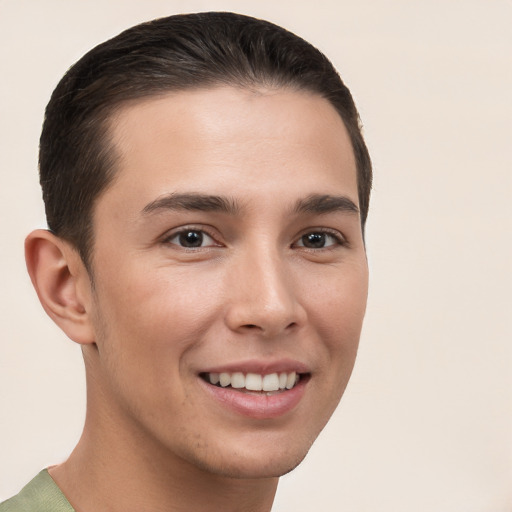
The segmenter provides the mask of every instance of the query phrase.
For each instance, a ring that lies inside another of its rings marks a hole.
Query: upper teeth
[[[252,373],[245,374],[241,372],[228,373],[223,372],[221,373],[211,373],[207,374],[209,382],[215,385],[219,384],[223,387],[230,386],[237,389],[244,388],[251,391],[275,391],[293,388],[298,381],[298,376],[296,372],[286,373],[275,373],[264,375]]]

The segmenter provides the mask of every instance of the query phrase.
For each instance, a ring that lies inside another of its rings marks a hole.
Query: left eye
[[[176,233],[166,240],[166,242],[172,244],[180,246],[186,248],[197,248],[209,246],[216,245],[214,240],[207,234],[204,231],[192,229],[187,229]]]
[[[297,243],[298,246],[313,249],[319,249],[335,245],[339,245],[342,243],[340,239],[335,236],[335,235],[323,232],[312,232],[301,236]]]

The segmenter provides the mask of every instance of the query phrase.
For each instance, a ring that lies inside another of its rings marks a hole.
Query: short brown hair
[[[223,12],[211,12],[166,17],[135,26],[91,50],[69,69],[57,86],[47,107],[40,142],[40,177],[49,229],[57,235],[69,241],[77,248],[84,262],[88,267],[93,241],[93,207],[100,194],[114,178],[116,158],[109,140],[108,121],[114,111],[127,101],[174,91],[220,85],[230,85],[242,87],[284,87],[316,93],[328,100],[338,112],[347,128],[355,155],[362,230],[367,217],[372,178],[371,161],[362,135],[359,117],[351,94],[328,59],[317,49],[296,35],[269,22],[238,14]]]

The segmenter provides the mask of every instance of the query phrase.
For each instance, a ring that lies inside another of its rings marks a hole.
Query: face
[[[222,87],[214,89],[182,92],[148,100],[124,107],[113,122],[114,145],[120,157],[116,180],[98,199],[94,215],[95,240],[92,263],[95,285],[90,304],[97,350],[90,365],[101,388],[101,399],[120,431],[130,432],[149,446],[157,447],[159,456],[221,475],[244,477],[278,476],[290,470],[300,462],[338,404],[354,364],[367,295],[367,266],[359,219],[355,161],[344,125],[330,103],[315,95],[287,90],[253,91]]]

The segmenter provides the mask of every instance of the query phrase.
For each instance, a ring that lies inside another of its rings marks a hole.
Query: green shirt
[[[31,481],[15,496],[0,504],[0,512],[75,512],[46,469],[42,471]]]

